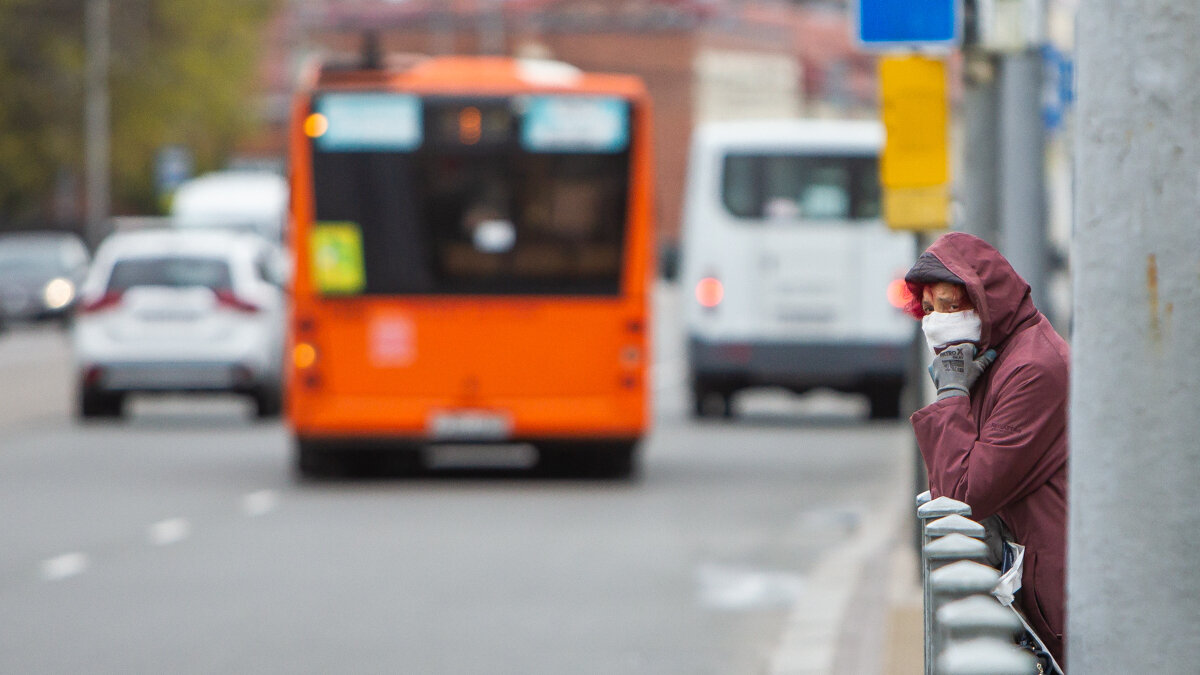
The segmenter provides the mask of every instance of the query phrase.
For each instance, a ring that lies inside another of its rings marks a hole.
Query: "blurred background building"
[[[315,54],[358,52],[364,31],[377,31],[384,51],[435,54],[489,54],[558,59],[589,71],[632,73],[645,79],[656,106],[656,141],[659,230],[665,242],[675,241],[678,230],[689,140],[693,124],[707,120],[812,116],[865,116],[873,114],[876,96],[873,57],[854,50],[845,1],[723,0],[293,0],[285,5],[267,28],[270,47],[262,69],[266,94],[264,134],[241,147],[241,152],[269,157],[283,155],[289,93],[304,62]]]

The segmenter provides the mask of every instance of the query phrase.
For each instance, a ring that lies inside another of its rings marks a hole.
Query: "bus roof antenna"
[[[377,70],[383,67],[382,51],[379,36],[375,30],[364,31],[362,47],[362,68],[366,70]]]

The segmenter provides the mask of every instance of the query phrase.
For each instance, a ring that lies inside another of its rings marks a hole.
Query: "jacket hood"
[[[982,322],[981,341],[985,347],[999,347],[1023,324],[1037,318],[1038,312],[1032,301],[1030,286],[998,251],[984,240],[964,232],[952,232],[939,237],[918,260],[917,264],[906,278],[928,275],[932,256],[952,275],[961,280]],[[930,280],[949,280],[935,277]]]

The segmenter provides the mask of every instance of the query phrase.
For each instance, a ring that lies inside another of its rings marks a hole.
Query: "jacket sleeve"
[[[974,520],[986,518],[1009,504],[1022,499],[1045,482],[1048,472],[1058,468],[1048,466],[1047,453],[1065,432],[1066,396],[1061,382],[1040,368],[1027,366],[1017,369],[1001,382],[993,381],[989,386],[998,388],[992,395],[996,403],[980,423],[975,420],[968,397],[954,397],[935,402],[918,411],[912,418],[915,435],[928,470],[931,491],[934,496],[947,496],[971,505]]]

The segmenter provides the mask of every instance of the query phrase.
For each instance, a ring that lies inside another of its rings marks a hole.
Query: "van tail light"
[[[720,280],[714,277],[705,277],[698,282],[695,289],[695,296],[700,305],[708,309],[712,309],[718,306],[723,299],[724,295],[724,290],[723,285]]]
[[[907,284],[903,278],[898,278],[891,281],[887,288],[887,298],[890,304],[894,307],[901,310],[905,310],[914,299],[909,289]]]
[[[97,298],[82,304],[79,309],[80,313],[89,314],[94,313],[114,308],[120,304],[122,299],[122,291],[110,291]]]
[[[215,293],[217,301],[220,305],[240,312],[251,313],[255,313],[259,312],[261,308],[257,305],[240,298],[230,289],[217,289]]]

